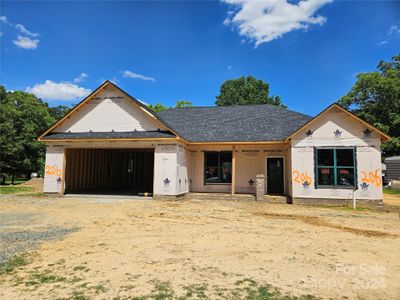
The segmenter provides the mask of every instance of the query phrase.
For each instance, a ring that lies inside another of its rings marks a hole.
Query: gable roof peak
[[[61,125],[66,119],[70,118],[72,114],[78,111],[80,107],[84,105],[97,95],[101,91],[106,87],[110,85],[111,86],[124,95],[130,100],[136,104],[149,115],[160,123],[177,136],[178,136],[170,127],[166,122],[155,113],[143,103],[132,96],[125,91],[113,82],[109,80],[105,80],[102,84],[93,91],[76,105],[60,119],[58,120],[46,130],[43,134],[39,136],[38,140],[41,141],[44,137],[50,133],[57,127]]]

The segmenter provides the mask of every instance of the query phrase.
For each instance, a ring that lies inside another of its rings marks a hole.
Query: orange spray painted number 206
[[[47,165],[45,169],[46,175],[50,175],[61,176],[62,172],[62,169],[60,169],[56,166],[58,165],[49,166]]]
[[[377,187],[380,187],[382,184],[382,180],[380,174],[379,175],[380,169],[376,169],[376,170],[370,172],[364,171],[360,172],[362,173],[362,177],[361,181],[364,182],[369,183]]]
[[[298,170],[294,170],[293,173],[294,177],[294,181],[297,183],[299,183],[304,184],[305,182],[309,184],[311,184],[311,177],[309,176],[307,171],[303,172],[299,172]]]

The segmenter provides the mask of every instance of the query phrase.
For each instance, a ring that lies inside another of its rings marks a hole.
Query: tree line
[[[19,176],[30,177],[31,172],[38,172],[43,175],[45,159],[45,145],[36,140],[38,136],[42,133],[53,123],[68,111],[71,107],[65,106],[49,107],[47,103],[39,99],[32,94],[21,91],[6,91],[5,86],[0,86],[0,171],[2,184],[4,183],[6,175],[11,176],[13,184],[15,176]]]
[[[69,111],[71,107],[62,105],[51,107],[45,102],[31,94],[21,91],[6,91],[5,86],[0,86],[0,173],[4,181],[6,175],[13,177],[22,175],[29,177],[32,171],[43,175],[45,159],[45,144],[36,141],[37,137]],[[358,116],[391,136],[391,140],[382,144],[383,156],[400,155],[400,55],[394,56],[390,62],[381,61],[378,65],[376,71],[358,74],[356,82],[347,94],[339,99],[338,103]],[[220,87],[220,93],[216,97],[215,105],[220,106],[258,104],[268,104],[286,107],[279,96],[270,95],[269,84],[252,76],[226,80]],[[158,112],[171,108],[160,103],[147,105],[154,111]],[[180,100],[174,106],[178,108],[194,106],[190,101]]]

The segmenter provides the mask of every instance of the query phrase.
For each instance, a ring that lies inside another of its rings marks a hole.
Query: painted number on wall
[[[363,171],[361,172],[362,176],[361,181],[364,182],[368,183],[377,187],[380,187],[382,184],[382,180],[380,174],[380,169],[376,169],[376,170],[368,172],[367,171]]]
[[[293,171],[294,181],[297,183],[302,184],[306,183],[306,184],[310,185],[312,181],[311,177],[309,176],[307,171],[303,172],[297,171],[299,170],[295,170]]]
[[[46,165],[45,170],[46,175],[54,175],[60,177],[62,174],[62,169],[58,168],[57,164],[52,166]]]

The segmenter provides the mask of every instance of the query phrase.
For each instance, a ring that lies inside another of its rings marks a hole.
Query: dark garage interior
[[[66,155],[65,184],[65,194],[70,194],[72,193],[85,194],[136,195],[144,193],[152,193],[153,189],[154,149],[68,149]]]

